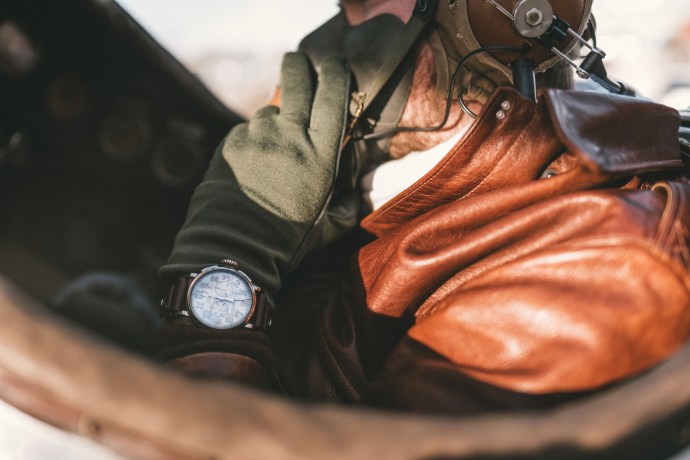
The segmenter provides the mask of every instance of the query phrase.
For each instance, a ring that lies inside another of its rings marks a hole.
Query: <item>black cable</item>
[[[511,52],[518,52],[524,54],[532,48],[528,45],[523,45],[522,47],[506,46],[492,46],[480,48],[472,51],[462,58],[455,73],[461,74],[463,68],[469,59],[474,56],[483,53],[496,51]],[[465,113],[474,119],[478,116],[468,108],[462,98],[462,94],[458,94],[458,103]]]
[[[530,45],[525,45],[521,47],[507,46],[493,46],[476,49],[465,55],[456,68],[450,81],[446,97],[446,105],[443,119],[438,125],[430,127],[397,127],[377,133],[372,133],[352,138],[353,141],[377,139],[383,137],[392,135],[401,132],[428,132],[437,131],[443,128],[449,119],[454,90],[458,79],[462,72],[463,68],[469,59],[474,56],[482,53],[496,51],[525,53],[530,50]],[[465,113],[474,118],[478,117],[466,105],[462,99],[462,91],[458,96],[458,103]]]
[[[588,22],[587,27],[587,28],[590,34],[590,35],[594,48],[597,48],[596,25],[596,24],[593,17],[592,16]]]

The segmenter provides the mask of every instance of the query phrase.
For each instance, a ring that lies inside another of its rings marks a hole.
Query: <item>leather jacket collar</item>
[[[681,169],[683,165],[678,151],[677,136],[680,119],[677,110],[644,100],[595,92],[579,91],[549,90],[541,93],[539,103],[535,105],[511,88],[506,87],[496,91],[471,129],[435,168],[397,197],[363,220],[362,227],[370,233],[379,236],[441,205],[476,194],[528,183],[540,178],[545,172],[551,175],[561,175],[568,172],[569,186],[558,181],[558,192],[582,189],[624,177],[667,170]]]

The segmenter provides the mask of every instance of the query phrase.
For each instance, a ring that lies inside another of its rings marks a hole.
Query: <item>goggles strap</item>
[[[403,29],[395,45],[377,72],[364,89],[355,92],[352,96],[350,111],[353,117],[352,126],[356,123],[361,116],[371,105],[403,61],[426,27],[430,23],[435,11],[437,0],[417,0],[413,15]]]

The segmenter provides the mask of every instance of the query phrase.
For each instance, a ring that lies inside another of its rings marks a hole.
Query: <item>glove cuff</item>
[[[270,388],[268,376],[264,366],[254,359],[240,354],[221,352],[203,352],[180,357],[167,361],[165,364],[181,371],[188,375],[204,378],[213,378],[242,383],[255,388]]]
[[[157,335],[156,352],[157,360],[168,363],[191,375],[213,377],[228,380],[242,381],[251,385],[260,381],[260,374],[264,375],[263,382],[268,381],[273,388],[279,389],[280,385],[274,369],[272,352],[270,348],[268,338],[263,331],[240,328],[220,331],[200,328],[181,321],[174,321],[163,326]]]

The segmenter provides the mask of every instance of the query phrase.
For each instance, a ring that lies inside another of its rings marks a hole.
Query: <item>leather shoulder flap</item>
[[[546,91],[545,98],[556,133],[571,152],[579,155],[586,166],[599,173],[616,176],[683,168],[678,145],[678,132],[680,124],[680,115],[675,109],[646,100],[591,91],[553,90]]]

